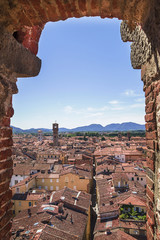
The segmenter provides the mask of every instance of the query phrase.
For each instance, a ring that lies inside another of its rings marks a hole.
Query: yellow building
[[[59,178],[59,174],[51,174],[53,173],[47,174],[43,174],[39,173],[36,179],[36,185],[38,189],[44,189],[50,191],[55,191],[60,189]]]
[[[62,154],[58,151],[40,151],[42,152],[38,152],[37,155],[37,160],[39,161],[43,161],[49,159],[59,159],[61,155]]]
[[[32,207],[37,205],[37,202],[41,199],[45,197],[45,194],[43,193],[32,193],[28,192],[30,193],[17,193],[13,195],[12,200],[13,204],[12,211],[13,209],[13,214],[16,215],[23,210],[28,209]]]
[[[26,209],[35,205],[39,198],[43,197],[42,196],[37,194],[38,195],[33,195],[32,192],[33,189],[36,189],[40,191],[50,191],[48,192],[56,191],[60,190],[66,187],[70,188],[74,190],[83,191],[90,193],[90,192],[92,185],[92,174],[89,172],[80,170],[76,170],[72,168],[69,169],[64,171],[63,170],[61,174],[47,173],[42,173],[40,172],[32,175],[13,186],[12,189],[13,199],[12,197],[13,203],[13,214],[16,214],[15,215],[20,211]]]
[[[55,191],[63,189],[65,186],[75,190],[88,192],[89,193],[91,189],[92,185],[92,177],[91,173],[83,171],[79,170],[81,171],[74,170],[71,168],[70,170],[64,171],[60,174],[41,174],[40,172],[36,178],[36,184],[37,188],[42,189],[44,189],[50,191]]]
[[[35,175],[31,175],[25,179],[15,185],[11,188],[12,192],[12,196],[13,195],[16,193],[24,193],[28,192],[31,188],[35,188],[36,186],[36,180],[37,174],[33,174]]]
[[[37,176],[36,182],[37,188],[42,189],[44,189],[50,191],[55,191],[63,189],[65,186],[75,190],[84,191],[88,192],[89,194],[92,184],[92,179],[89,179],[82,176],[79,176],[73,173],[68,173],[60,175],[56,174],[50,174],[46,175],[40,174],[42,175]]]
[[[11,188],[12,192],[12,196],[13,208],[12,206],[13,214],[16,215],[21,211],[25,209],[32,207],[37,204],[37,201],[43,198],[45,193],[37,192],[37,190],[33,190],[31,189],[35,189],[37,185],[36,184],[36,180],[37,174],[33,174],[35,175],[32,175],[18,183]]]
[[[60,189],[63,189],[65,186],[72,189],[80,191],[84,191],[89,193],[92,185],[92,178],[87,177],[79,175],[75,173],[69,172],[71,173],[62,173],[60,176]]]

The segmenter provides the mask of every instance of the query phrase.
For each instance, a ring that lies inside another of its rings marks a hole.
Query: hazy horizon
[[[60,126],[59,124],[59,128],[73,129],[74,128],[83,127],[93,125],[98,123],[92,123],[88,125],[79,126],[68,128],[64,126]],[[103,125],[99,124],[97,124],[103,126],[101,127],[106,127],[107,125],[114,124],[123,124],[121,123],[111,123],[109,124]],[[48,129],[52,129],[52,124],[50,128],[46,127],[40,127],[38,128]],[[33,128],[34,129],[38,129],[36,128],[31,127],[26,129],[22,128],[20,129],[25,130],[31,129]],[[17,128],[19,128],[21,127],[10,125]],[[132,122],[130,122],[133,123],[138,124],[140,123]],[[139,125],[144,125],[146,124],[141,124]],[[122,122],[125,123],[129,123],[127,122]]]

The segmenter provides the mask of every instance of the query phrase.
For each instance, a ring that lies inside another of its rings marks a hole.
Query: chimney
[[[63,204],[61,203],[59,203],[58,206],[58,213],[62,213],[63,215],[64,211],[63,208]]]
[[[28,217],[31,217],[32,213],[31,215],[31,211],[32,210],[28,209]]]
[[[73,225],[72,213],[70,219],[70,220]]]

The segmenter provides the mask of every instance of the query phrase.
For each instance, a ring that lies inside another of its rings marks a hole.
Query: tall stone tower
[[[55,123],[53,125],[53,146],[58,146],[58,125],[59,124]]]
[[[38,130],[38,141],[40,141],[40,143],[43,139],[43,134],[42,130]]]
[[[118,134],[118,141],[122,141],[122,133],[120,131]]]
[[[127,137],[129,142],[131,140],[131,136],[130,132],[127,132]]]

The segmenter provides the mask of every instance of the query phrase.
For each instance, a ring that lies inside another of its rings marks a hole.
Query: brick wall
[[[153,0],[116,0],[56,0],[52,1],[44,0],[43,1],[37,0],[30,0],[26,1],[22,0],[16,1],[11,2],[10,0],[0,2],[1,11],[1,15],[0,24],[4,26],[11,31],[16,31],[21,29],[25,26],[33,27],[32,26],[44,24],[50,21],[55,22],[55,21],[64,20],[72,17],[95,16],[99,16],[103,18],[111,18],[115,17],[120,19],[124,19],[130,21],[141,23],[145,21],[148,13],[153,5],[151,3]]]
[[[145,117],[146,125],[146,131],[147,155],[147,163],[148,167],[147,172],[147,187],[146,191],[147,199],[147,239],[149,240],[156,239],[160,239],[158,236],[159,232],[158,214],[157,203],[159,197],[160,197],[159,193],[160,191],[159,185],[160,177],[159,170],[160,165],[159,161],[160,157],[159,152],[160,140],[159,142],[160,136],[160,76],[156,73],[155,66],[154,58],[151,58],[142,68],[141,73],[142,79],[144,83],[145,101],[146,105],[145,109],[146,113]]]
[[[0,212],[0,239],[9,239],[10,235],[9,231],[11,227],[11,219],[12,213],[11,208],[12,206],[11,201],[12,193],[10,189],[9,190],[9,185],[13,170],[12,169],[13,165],[12,158],[12,143],[13,145],[12,138],[12,130],[10,127],[10,118],[11,118],[13,114],[13,110],[11,100],[11,94],[10,97],[10,104],[8,104],[7,110],[0,122],[0,207],[1,205]]]

